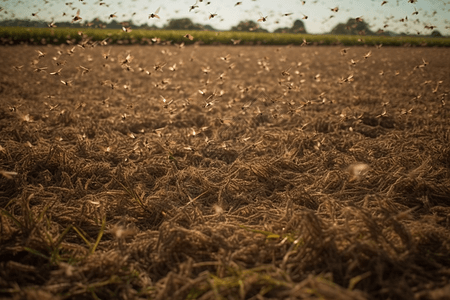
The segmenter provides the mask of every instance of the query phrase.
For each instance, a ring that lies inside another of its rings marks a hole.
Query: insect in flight
[[[261,22],[266,22],[268,17],[269,16],[264,16],[260,13],[261,18],[256,21]]]
[[[156,18],[160,19],[159,15],[158,14],[160,10],[160,6],[155,12],[150,14],[148,18],[150,19],[151,18]]]

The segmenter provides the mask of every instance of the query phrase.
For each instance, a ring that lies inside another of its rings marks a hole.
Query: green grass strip
[[[217,31],[155,30],[136,29],[128,33],[118,29],[68,28],[39,28],[17,27],[0,27],[0,39],[7,44],[29,43],[34,44],[59,44],[78,42],[82,40],[82,35],[86,35],[93,41],[101,41],[107,39],[110,44],[152,44],[151,38],[157,38],[163,42],[167,42],[191,44],[199,41],[204,44],[233,44],[232,40],[240,40],[242,44],[281,45],[303,45],[305,39],[308,44],[319,45],[341,45],[345,46],[360,45],[377,45],[382,44],[386,46],[431,46],[446,47],[450,46],[450,38],[442,37],[398,36],[375,36],[333,35],[327,34],[321,35],[280,33]],[[184,37],[187,33],[194,37],[193,41]]]

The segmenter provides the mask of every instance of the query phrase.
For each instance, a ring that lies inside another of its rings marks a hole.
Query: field
[[[313,45],[340,45],[344,46],[357,45],[369,45],[373,46],[381,44],[388,46],[409,46],[450,47],[450,38],[446,37],[397,36],[392,37],[386,36],[336,35],[324,34],[320,35],[306,34],[273,33],[255,32],[236,32],[228,31],[224,32],[177,30],[133,30],[129,33],[119,29],[65,28],[37,28],[15,27],[0,27],[0,44],[12,45],[17,44],[27,44],[36,45],[55,44],[76,43],[81,42],[86,34],[93,41],[101,41],[107,39],[109,44],[137,44],[150,45],[155,43],[154,38],[165,42],[190,44],[199,43],[204,45],[233,44],[233,39],[241,44],[250,45],[304,45],[304,40]],[[185,38],[188,33],[193,39]]]
[[[0,118],[0,297],[30,299],[446,299],[450,293],[450,113],[448,100],[450,60],[449,49],[416,47],[268,46],[95,45],[88,42],[80,45],[1,47]]]

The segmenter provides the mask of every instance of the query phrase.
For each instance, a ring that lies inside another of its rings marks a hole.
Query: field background
[[[18,299],[291,299],[447,299],[450,289],[450,175],[450,112],[448,103],[450,58],[448,49],[420,47],[329,46],[288,46],[114,45],[95,42],[80,34],[82,41],[72,45],[6,46],[1,47],[0,118],[0,238],[0,296]]]
[[[142,44],[146,45],[155,43],[152,39],[158,38],[163,42],[191,44],[233,44],[233,39],[240,44],[255,45],[301,45],[305,42],[315,45],[342,45],[346,46],[353,45],[378,45],[382,44],[386,46],[429,46],[446,47],[450,46],[450,38],[446,37],[393,36],[370,35],[366,36],[360,35],[346,35],[324,34],[317,35],[309,34],[250,32],[182,30],[151,30],[139,29],[128,32],[118,29],[67,28],[38,28],[16,27],[0,27],[0,40],[2,44],[30,44],[34,45],[51,44],[72,44],[82,41],[84,36],[89,36],[90,40],[98,42],[107,39],[109,44]],[[185,37],[187,34],[192,35],[192,40]]]

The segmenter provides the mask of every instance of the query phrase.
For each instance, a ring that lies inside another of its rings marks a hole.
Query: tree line
[[[219,31],[209,25],[195,23],[189,18],[170,19],[168,23],[160,28],[154,25],[150,26],[147,24],[136,25],[131,21],[118,22],[114,19],[107,23],[97,18],[83,23],[57,22],[50,24],[40,20],[22,20],[18,19],[0,20],[0,26],[5,27],[34,27],[41,28],[50,26],[54,27],[91,28],[124,29],[124,28],[154,30],[198,30]],[[338,23],[328,34],[345,35],[384,35],[388,36],[401,35],[407,35],[404,33],[398,34],[394,32],[379,30],[375,32],[371,30],[369,25],[363,20],[351,18],[345,23]],[[265,32],[270,32],[260,26],[260,23],[250,20],[240,22],[235,26],[231,27],[230,31]],[[274,33],[307,33],[305,26],[302,20],[296,20],[291,27],[285,27],[274,30]],[[435,30],[428,36],[438,37],[443,35],[439,31]]]

